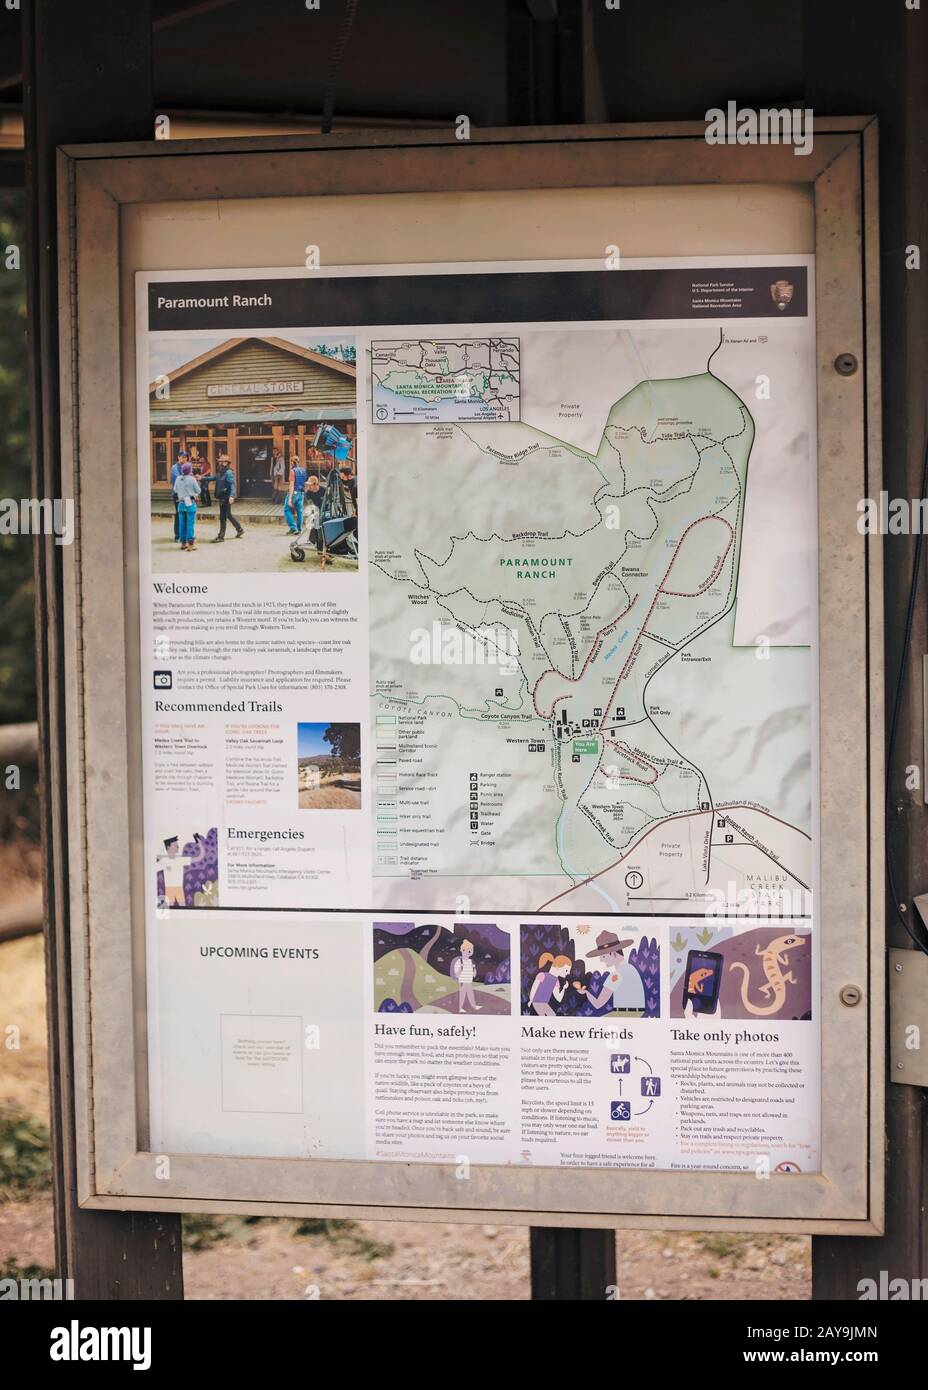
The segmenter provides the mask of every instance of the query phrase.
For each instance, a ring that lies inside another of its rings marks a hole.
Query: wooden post
[[[507,103],[509,124],[576,124],[608,120],[594,36],[594,0],[508,0],[507,23]]]
[[[57,278],[56,146],[67,143],[152,137],[150,10],[147,0],[84,0],[36,0],[22,11],[25,80],[27,244],[34,496],[60,498],[59,370],[68,364],[68,348],[59,356]],[[63,651],[61,625],[62,551],[50,537],[36,543],[37,671],[44,876],[51,1110],[57,1274],[72,1279],[78,1299],[182,1298],[180,1216],[87,1211],[77,1205],[67,854],[68,840]]]
[[[881,297],[881,342],[883,358],[883,484],[890,497],[921,497],[925,436],[924,384],[928,370],[928,286],[925,279],[928,253],[928,207],[924,193],[928,146],[924,96],[928,82],[928,11],[870,5],[867,0],[817,0],[807,11],[804,40],[808,78],[805,98],[817,115],[852,109],[877,113],[880,123]],[[858,1300],[860,1279],[923,1279],[928,1273],[928,1118],[923,1089],[895,1082],[888,1072],[886,1112],[886,1233],[882,1238],[814,1237],[812,1243],[813,1299]],[[910,900],[928,889],[928,809],[923,801],[928,750],[923,747],[921,657],[928,649],[924,564],[918,580],[915,620],[890,782],[887,852],[895,868],[899,900],[906,905],[912,931],[924,934]],[[901,659],[906,608],[911,583],[915,536],[899,536],[884,539],[887,716],[891,717]],[[890,899],[887,905],[887,937],[889,946],[912,946]],[[907,789],[904,769],[914,764],[921,769],[921,789]],[[906,267],[906,247],[919,246],[922,269]]]
[[[617,1297],[616,1264],[616,1231],[598,1229],[533,1227],[530,1232],[531,1291],[533,1301],[606,1301]]]

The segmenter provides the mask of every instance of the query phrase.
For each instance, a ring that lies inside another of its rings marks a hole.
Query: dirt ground
[[[152,568],[155,573],[181,573],[276,572],[296,575],[322,569],[320,558],[314,547],[309,547],[302,562],[291,559],[289,545],[294,538],[287,534],[285,527],[262,523],[247,526],[240,540],[231,527],[227,528],[226,537],[222,544],[211,543],[218,532],[215,508],[198,516],[196,535],[196,550],[183,553],[173,540],[173,519],[152,517]],[[357,571],[357,559],[331,557],[326,572]]]
[[[0,1050],[0,1105],[15,1104],[48,1124],[47,1046],[43,944],[40,936],[32,936],[3,944],[0,948],[0,1033],[12,1027],[18,1030],[16,1050],[6,1046]]]
[[[300,1235],[298,1222],[276,1219],[250,1224],[229,1217],[227,1238],[184,1253],[185,1297],[206,1300],[491,1300],[516,1301],[529,1299],[528,1232],[522,1228],[415,1223],[362,1222],[343,1230]],[[624,1300],[804,1300],[810,1297],[809,1241],[799,1238],[618,1232],[617,1296]],[[0,1266],[14,1256],[21,1266],[34,1263],[50,1269],[54,1260],[50,1201],[36,1200],[0,1205]]]
[[[299,809],[354,809],[362,807],[360,774],[347,773],[327,775],[323,776],[320,785],[313,789],[301,789],[299,793]]]
[[[522,1300],[529,1295],[528,1231],[490,1224],[470,1226],[441,1223],[305,1223],[282,1219],[253,1222],[234,1217],[217,1222],[194,1217],[186,1221],[185,1290],[190,1299],[481,1300]],[[703,1300],[809,1299],[811,1278],[809,1241],[803,1238],[628,1231],[618,1233],[618,1296],[624,1299]],[[0,1032],[15,1024],[19,1049],[0,1048],[0,1104],[14,1104],[47,1122],[48,1112],[42,939],[33,937],[0,945]],[[51,1200],[43,1195],[26,1201],[0,1201],[0,1266],[14,1258],[20,1267],[36,1264],[50,1269],[54,1262]],[[22,876],[22,869],[0,851],[0,881],[7,883]]]

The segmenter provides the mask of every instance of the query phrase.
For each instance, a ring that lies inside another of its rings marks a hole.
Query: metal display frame
[[[59,150],[60,319],[63,493],[76,499],[76,539],[65,555],[64,612],[67,707],[68,862],[79,1202],[87,1208],[468,1221],[579,1227],[643,1227],[880,1234],[883,1216],[884,1041],[882,567],[880,538],[857,533],[857,502],[881,486],[876,123],[867,117],[817,121],[812,152],[799,158],[789,145],[708,145],[702,122],[475,131],[465,143],[452,130],[72,147]],[[474,1165],[466,1182],[444,1164],[171,1154],[167,1165],[146,1147],[146,1013],[144,927],[140,893],[140,767],[137,641],[138,589],[134,472],[136,445],[133,315],[122,258],[121,219],[130,205],[305,196],[675,186],[692,189],[744,184],[803,188],[815,196],[820,644],[821,887],[817,921],[821,938],[822,1172],[758,1177],[751,1173]],[[835,365],[849,353],[857,363],[848,375]]]

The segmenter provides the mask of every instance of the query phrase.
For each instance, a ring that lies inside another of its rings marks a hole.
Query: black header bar
[[[377,326],[417,324],[688,319],[692,320],[805,317],[808,312],[807,270],[803,265],[696,269],[691,268],[430,274],[375,276],[322,276],[313,274],[267,279],[165,281],[149,284],[149,329],[163,330]]]

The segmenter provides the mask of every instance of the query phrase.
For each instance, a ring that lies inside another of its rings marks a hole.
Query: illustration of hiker
[[[637,970],[625,967],[624,949],[633,944],[633,939],[620,939],[611,931],[604,931],[597,936],[597,948],[586,953],[588,958],[600,960],[607,973],[597,994],[590,993],[588,985],[574,981],[574,988],[583,995],[597,1012],[643,1010],[645,1006],[644,987]]]
[[[539,958],[538,969],[529,994],[529,1005],[538,1016],[556,1016],[551,1000],[559,1004],[563,1001],[567,987],[567,977],[570,973],[573,963],[568,956],[545,952]]]
[[[165,852],[156,857],[158,870],[163,874],[164,886],[164,899],[161,901],[171,907],[185,907],[184,874],[186,869],[204,856],[204,849],[202,838],[196,834],[197,854],[190,856],[180,855],[178,836],[169,837],[163,841]]]
[[[473,960],[474,946],[469,940],[462,940],[460,953],[452,963],[452,975],[458,984],[458,1013],[465,1012],[465,1003],[469,1002],[473,1011],[481,1011],[482,1007],[477,1004],[474,989],[476,977],[476,968]]]

